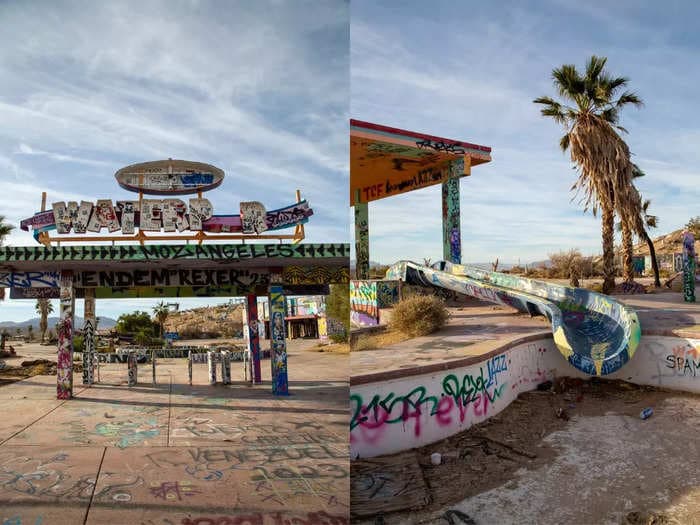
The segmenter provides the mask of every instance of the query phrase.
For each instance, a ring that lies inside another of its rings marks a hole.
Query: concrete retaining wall
[[[533,390],[539,383],[563,376],[587,378],[584,374],[571,367],[555,346],[551,336],[517,345],[506,351],[489,353],[482,360],[446,370],[351,386],[351,405],[350,438],[352,458],[365,458],[394,453],[422,446],[451,436],[502,411],[522,392]],[[634,383],[700,393],[700,339],[660,336],[644,336],[632,359],[622,369],[607,377],[625,380]]]

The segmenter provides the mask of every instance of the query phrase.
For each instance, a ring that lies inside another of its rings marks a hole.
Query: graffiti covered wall
[[[351,323],[356,326],[375,326],[379,324],[379,309],[377,297],[377,281],[350,281],[350,303]]]
[[[376,280],[377,292],[377,302],[379,308],[390,308],[401,299],[401,291],[402,283],[398,280]]]
[[[571,367],[557,349],[552,339],[548,338],[523,343],[501,353],[487,357],[480,362],[445,371],[352,385],[350,426],[351,458],[364,458],[394,453],[426,445],[451,436],[502,411],[522,392],[533,390],[538,384],[556,377],[590,377]],[[620,379],[637,384],[700,393],[700,339],[646,335],[642,338],[634,358],[621,370],[609,376],[614,379]]]
[[[393,453],[429,444],[461,431],[500,412],[521,392],[535,388],[538,384],[554,377],[552,362],[565,363],[549,338],[541,342],[525,344],[476,364],[437,373],[407,377],[394,380],[351,386],[351,415],[350,426],[351,458],[364,458]]]

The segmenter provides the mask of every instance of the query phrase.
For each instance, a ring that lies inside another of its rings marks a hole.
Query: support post
[[[227,385],[231,385],[231,355],[229,351],[224,351],[220,352],[221,358],[222,380],[222,384]]]
[[[189,384],[191,387],[193,380],[193,371],[192,354],[191,350],[188,350],[188,374]]]
[[[73,276],[71,272],[62,270],[60,280],[60,320],[58,330],[57,380],[57,399],[71,399],[73,388],[73,323],[74,301]]]
[[[128,386],[136,386],[137,384],[138,371],[137,368],[137,353],[134,351],[129,351],[127,358],[128,384]]]
[[[695,287],[696,258],[695,247],[695,241],[693,233],[689,231],[685,231],[683,237],[683,296],[685,302],[696,302]]]
[[[369,233],[368,202],[360,202],[360,191],[356,189],[354,209],[355,229],[355,247],[356,269],[356,278],[359,280],[369,279]]]
[[[91,386],[94,382],[94,371],[96,355],[95,326],[95,288],[85,288],[84,303],[84,321],[83,334],[84,338],[83,351],[83,384]]]
[[[152,384],[155,388],[156,384],[156,350],[152,348],[151,352],[152,374]]]
[[[452,177],[442,183],[442,214],[443,236],[443,256],[444,260],[457,264],[461,264],[461,240],[460,217],[460,179],[456,177]]]
[[[251,358],[250,363],[250,374],[251,382],[258,384],[262,383],[261,375],[259,325],[258,321],[257,298],[256,294],[248,294],[246,297],[246,321],[248,333],[248,350]]]
[[[209,385],[216,385],[216,354],[212,351],[208,351],[207,354],[209,380]]]
[[[271,361],[272,383],[273,395],[288,395],[287,355],[286,350],[285,325],[285,315],[286,303],[282,285],[280,284],[272,284],[269,289],[270,321]]]

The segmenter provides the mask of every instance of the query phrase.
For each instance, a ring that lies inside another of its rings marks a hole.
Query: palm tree
[[[633,267],[633,242],[632,235],[635,234],[647,243],[650,253],[656,286],[661,287],[658,264],[656,257],[654,244],[647,232],[647,228],[656,228],[658,223],[658,217],[650,214],[648,210],[651,203],[648,199],[643,201],[641,195],[632,180],[645,176],[644,171],[637,165],[632,163],[632,179],[629,190],[622,198],[617,198],[616,207],[621,220],[620,227],[622,234],[623,270],[623,279],[627,282],[633,281],[634,274]]]
[[[5,237],[10,234],[15,227],[5,222],[6,217],[0,214],[0,246],[2,246]]]
[[[550,117],[565,128],[565,133],[560,141],[561,150],[570,152],[570,157],[579,175],[571,190],[583,192],[582,200],[585,211],[591,208],[594,214],[601,208],[603,260],[603,293],[610,293],[614,287],[615,270],[614,253],[614,219],[616,194],[621,195],[629,191],[632,169],[629,149],[617,131],[627,131],[619,125],[619,114],[621,109],[628,104],[639,106],[643,103],[638,96],[628,91],[619,92],[629,83],[626,77],[611,77],[604,69],[607,58],[593,56],[587,61],[585,74],[581,75],[574,65],[567,64],[553,70],[552,74],[554,85],[564,102],[559,102],[550,97],[535,98],[534,103],[543,105],[541,112],[543,116]]]
[[[162,301],[153,307],[153,311],[160,329],[160,337],[163,338],[164,328],[164,324],[169,314],[169,309],[167,305]]]
[[[4,239],[15,227],[5,222],[5,216],[0,215],[0,248],[3,244]],[[4,300],[5,296],[5,289],[0,287],[0,300]]]
[[[43,298],[38,299],[35,307],[36,311],[40,314],[40,319],[39,328],[41,335],[41,343],[44,343],[45,339],[45,335],[48,327],[47,321],[48,319],[48,315],[54,311],[53,305],[49,299]]]

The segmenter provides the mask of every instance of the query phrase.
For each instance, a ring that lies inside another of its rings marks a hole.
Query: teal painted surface
[[[448,261],[458,264],[461,262],[461,239],[460,216],[460,178],[451,178],[442,183],[442,215],[443,237],[443,258]]]
[[[408,261],[403,261],[391,267],[387,273],[387,279],[400,279],[410,284],[441,287],[486,301],[513,307],[523,312],[547,317],[551,323],[555,344],[572,366],[590,375],[607,375],[619,369],[632,357],[641,337],[641,327],[636,313],[632,309],[621,304],[607,296],[579,288],[572,288],[496,272],[489,272],[479,268],[440,262],[428,268]]]
[[[355,231],[356,279],[369,279],[369,234],[368,203],[356,202],[354,206]]]

